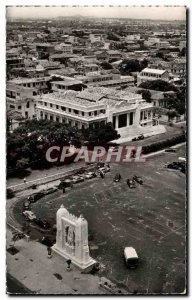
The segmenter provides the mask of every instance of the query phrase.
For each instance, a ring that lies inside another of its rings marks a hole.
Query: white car
[[[99,171],[101,171],[105,173],[110,172],[110,168],[106,166],[104,167],[99,168]]]
[[[93,172],[87,172],[89,173],[85,173],[84,176],[85,179],[90,179],[95,177]]]
[[[31,211],[27,211],[27,210],[23,212],[23,214],[27,220],[34,221],[36,218],[35,214]]]

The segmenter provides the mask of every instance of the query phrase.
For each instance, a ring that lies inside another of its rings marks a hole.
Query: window
[[[56,105],[56,109],[59,109],[59,107],[60,106]]]
[[[51,102],[50,105],[51,109],[53,106],[53,104]]]
[[[97,116],[97,111],[94,111],[94,115]]]
[[[21,106],[18,106],[18,109],[21,109]]]
[[[29,108],[30,107],[30,103],[28,102],[27,101],[26,108]]]
[[[10,105],[10,108],[15,108],[15,106],[14,105]]]
[[[47,102],[44,102],[44,105],[47,106]]]
[[[47,121],[48,117],[47,114],[45,114],[45,118]]]
[[[129,125],[133,125],[133,112],[130,112],[129,117]]]
[[[74,112],[75,114],[79,114],[79,111],[78,110],[74,110]]]
[[[28,112],[25,112],[25,116],[28,117]]]
[[[84,116],[84,112],[82,112],[82,116]]]
[[[59,122],[59,117],[56,117],[56,122]]]
[[[66,108],[62,106],[61,105],[61,109],[64,111],[66,111]]]
[[[119,115],[119,126],[118,127],[120,128],[128,126],[127,125],[127,114],[121,114],[123,115]]]
[[[69,108],[68,111],[71,112],[71,108]]]
[[[89,112],[89,116],[91,116],[91,112]]]
[[[53,116],[50,116],[50,120],[53,121]]]

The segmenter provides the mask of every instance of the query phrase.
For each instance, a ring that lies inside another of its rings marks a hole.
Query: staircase
[[[145,127],[139,126],[135,126],[120,128],[118,129],[118,133],[119,133],[121,137],[118,139],[113,141],[113,142],[120,143],[131,141],[134,137],[136,137],[141,134],[145,135],[143,136],[146,137],[152,136],[154,135],[161,134],[166,132],[166,129],[164,125],[158,125],[154,126]]]

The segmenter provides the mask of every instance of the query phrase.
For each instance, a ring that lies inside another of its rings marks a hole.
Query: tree
[[[146,102],[151,103],[151,92],[148,90],[143,89],[141,90],[140,90],[136,93],[141,94],[142,94],[142,98],[146,100]]]
[[[22,233],[17,232],[13,232],[12,238],[13,246],[12,244],[13,248],[15,246],[15,242],[19,240],[24,238],[26,236]]]
[[[141,88],[152,90],[160,91],[165,92],[169,91],[173,91],[177,92],[178,91],[177,87],[176,87],[172,84],[166,81],[162,80],[158,79],[160,80],[147,81],[143,82],[138,86]]]
[[[139,72],[141,70],[139,61],[137,60],[130,60],[126,59],[125,61],[124,59],[120,66],[119,68],[120,68],[121,75],[130,75],[130,73],[135,72]]]
[[[140,70],[142,70],[148,66],[148,60],[147,59],[143,59],[140,63]]]
[[[110,63],[106,62],[102,62],[101,65],[101,66],[104,70],[108,70],[113,69],[113,67]]]
[[[170,121],[174,118],[178,116],[175,110],[170,110],[167,112],[168,120],[169,121]]]

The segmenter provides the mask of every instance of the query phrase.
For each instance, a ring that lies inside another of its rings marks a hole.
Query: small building
[[[139,86],[142,82],[158,80],[158,79],[160,80],[169,81],[169,75],[168,71],[159,69],[144,68],[137,76],[137,86]]]

